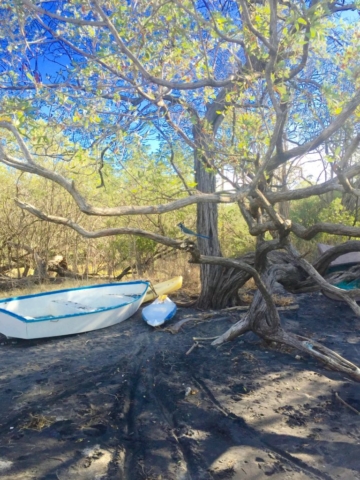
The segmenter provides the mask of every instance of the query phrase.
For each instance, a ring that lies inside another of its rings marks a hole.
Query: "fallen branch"
[[[360,412],[350,405],[345,401],[341,398],[337,392],[335,392],[335,397],[342,403],[347,407],[357,414],[360,415]]]
[[[188,355],[199,345],[198,342],[195,342],[192,346],[186,353],[186,355]]]
[[[173,334],[177,334],[179,332],[183,325],[193,320],[197,320],[197,318],[192,318],[192,317],[190,318],[186,318],[181,320],[175,324],[162,330],[163,331],[167,331]]]
[[[183,326],[185,324],[191,321],[195,321],[199,322],[204,321],[213,316],[217,314],[215,313],[211,314],[202,315],[202,317],[193,317],[185,318],[181,320],[175,324],[162,330],[163,331],[167,331],[173,334],[177,334]],[[220,317],[216,319],[213,321],[218,321],[225,320],[229,319],[229,317]]]

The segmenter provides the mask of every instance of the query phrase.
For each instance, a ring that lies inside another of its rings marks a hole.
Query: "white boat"
[[[145,321],[150,325],[154,327],[161,325],[172,318],[173,318],[177,311],[177,307],[175,303],[169,299],[166,295],[162,295],[149,305],[143,308],[142,312],[142,316]]]
[[[0,300],[0,333],[8,337],[29,339],[76,334],[108,327],[119,323],[131,317],[139,308],[145,296],[150,282],[142,281],[105,284],[28,295]]]

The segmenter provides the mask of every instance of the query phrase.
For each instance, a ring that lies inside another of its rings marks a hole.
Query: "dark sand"
[[[11,480],[153,480],[268,479],[360,479],[360,416],[336,400],[335,392],[356,409],[360,411],[360,385],[340,373],[330,371],[310,358],[296,358],[299,352],[279,351],[250,335],[216,348],[206,343],[186,355],[193,342],[192,337],[211,337],[224,331],[234,319],[186,325],[178,335],[153,330],[144,323],[138,313],[135,317],[112,328],[75,336],[32,341],[0,340],[0,478]],[[311,336],[355,363],[360,364],[360,320],[344,305],[316,294],[298,296],[300,310],[282,312],[282,319],[289,330]],[[181,308],[172,324],[190,311]],[[185,397],[187,386],[194,393]]]

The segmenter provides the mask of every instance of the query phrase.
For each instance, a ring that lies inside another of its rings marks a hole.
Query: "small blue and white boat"
[[[176,304],[165,295],[162,295],[149,305],[143,308],[142,312],[142,316],[145,321],[150,325],[154,327],[160,326],[167,321],[173,318],[176,313],[177,309]]]
[[[143,281],[105,284],[47,292],[11,298],[0,300],[0,333],[6,336],[24,339],[31,339],[75,334],[104,328],[120,323],[135,314],[139,308],[145,296],[149,286],[149,282]]]

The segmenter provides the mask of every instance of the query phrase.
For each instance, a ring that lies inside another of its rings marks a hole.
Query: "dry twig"
[[[350,405],[345,401],[341,398],[337,392],[335,392],[335,397],[344,405],[350,409],[357,414],[360,415],[360,412]]]
[[[186,353],[186,355],[188,355],[199,345],[198,342],[195,342],[192,346]]]

